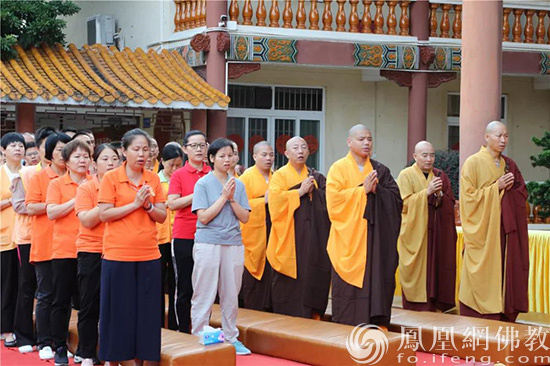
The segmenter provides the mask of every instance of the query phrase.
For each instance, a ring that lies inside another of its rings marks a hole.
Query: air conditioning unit
[[[92,45],[97,43],[109,46],[114,44],[115,26],[115,18],[110,15],[102,15],[98,14],[91,17],[87,18],[87,41],[88,45]]]

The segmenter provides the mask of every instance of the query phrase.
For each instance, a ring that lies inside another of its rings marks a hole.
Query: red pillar
[[[193,130],[199,130],[205,133],[206,133],[207,127],[207,115],[206,110],[192,110],[191,114],[190,129]]]
[[[420,141],[426,140],[427,130],[427,111],[428,73],[424,72],[412,73],[412,84],[409,88],[408,105],[407,148],[407,161],[411,160],[414,152],[415,145]],[[429,24],[428,20],[429,8],[429,4],[428,0],[419,0],[411,4],[411,35],[416,37],[420,40],[429,40]],[[419,70],[427,70],[428,66],[419,60]]]
[[[206,79],[208,83],[220,91],[225,93],[226,77],[226,64],[225,53],[217,51],[217,39],[219,32],[210,32],[210,52],[207,53],[206,60]],[[217,138],[226,136],[227,124],[227,115],[226,111],[207,111],[207,135],[210,142]],[[207,27],[217,27],[220,20],[220,15],[227,15],[228,4],[228,0],[218,0],[214,1],[208,1],[206,12]]]
[[[27,132],[34,133],[36,129],[35,120],[36,122],[36,105],[29,103],[20,103],[16,105],[16,131],[22,133]]]
[[[467,157],[477,152],[484,141],[484,132],[487,124],[492,121],[500,119],[501,103],[502,39],[502,27],[503,5],[502,1],[496,0],[463,0],[462,54],[461,85],[460,128],[460,158],[461,166]]]

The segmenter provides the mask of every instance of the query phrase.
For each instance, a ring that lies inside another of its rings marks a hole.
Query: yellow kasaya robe
[[[433,171],[429,172],[428,179],[417,165],[413,163],[413,166],[406,168],[399,174],[397,181],[403,201],[403,208],[400,235],[398,240],[399,260],[399,277],[403,292],[407,300],[411,302],[427,302],[427,291],[426,287],[427,277],[428,235],[428,204],[427,189],[428,185],[433,179]]]
[[[494,160],[485,147],[481,147],[480,151],[467,159],[462,168],[460,180],[460,210],[464,241],[464,254],[460,281],[459,300],[464,304],[482,314],[493,314],[503,312],[504,308],[503,295],[501,239],[501,199],[504,193],[499,191],[497,180],[505,173],[505,160],[500,156],[498,168]]]
[[[367,220],[363,217],[367,203],[367,198],[362,182],[373,169],[370,159],[368,159],[361,172],[351,153],[333,164],[327,176],[327,186],[326,190],[328,214],[332,224],[327,245],[327,249],[333,268],[344,281],[358,288],[362,288],[366,268],[367,248]]]
[[[305,164],[300,173],[289,163],[288,163],[274,173],[269,184],[268,203],[272,225],[267,248],[267,258],[274,270],[293,279],[297,279],[296,248],[295,238],[294,215],[295,210],[300,206],[300,196],[297,189],[289,190],[293,187],[302,183],[308,176],[308,170]]]
[[[251,275],[258,280],[261,280],[265,269],[267,237],[266,224],[266,210],[265,195],[270,182],[266,182],[265,178],[255,165],[245,171],[239,179],[244,183],[249,203],[251,210],[249,220],[246,224],[241,224],[241,228],[242,238],[245,249],[245,254],[244,265]],[[269,180],[271,180],[271,171],[269,174]]]

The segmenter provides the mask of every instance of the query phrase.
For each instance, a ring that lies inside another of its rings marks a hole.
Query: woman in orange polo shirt
[[[52,272],[53,298],[51,316],[51,333],[56,365],[68,365],[67,340],[71,306],[71,298],[73,294],[78,293],[77,280],[77,262],[76,239],[79,229],[79,222],[74,209],[77,189],[80,185],[91,178],[88,174],[91,158],[91,151],[89,146],[81,140],[72,140],[62,149],[62,155],[67,167],[67,174],[51,181],[47,190],[46,206],[48,218],[54,221],[52,248]]]
[[[167,328],[173,330],[177,330],[177,325],[175,313],[175,275],[173,266],[171,249],[172,229],[176,213],[167,208],[167,218],[164,223],[157,223],[157,237],[161,254],[161,322],[164,326],[165,312],[165,297],[164,288],[168,289],[169,308],[168,313],[168,321]],[[183,153],[180,147],[174,144],[168,144],[163,148],[161,160],[163,168],[158,174],[166,198],[168,196],[169,184],[172,174],[182,166],[183,162]]]
[[[80,297],[80,308],[78,314],[78,326],[80,355],[83,359],[82,366],[92,366],[96,360],[96,353],[98,337],[99,305],[102,248],[103,244],[103,236],[105,225],[99,220],[98,193],[101,180],[106,172],[116,168],[120,165],[120,159],[115,147],[108,144],[101,144],[96,148],[93,158],[97,175],[91,180],[84,183],[78,187],[76,195],[75,211],[80,223],[79,234],[76,242],[77,252],[77,275]]]
[[[145,164],[150,152],[150,140],[147,133],[139,129],[134,129],[125,133],[122,139],[123,154],[127,159],[122,166],[105,174],[101,182],[98,199],[100,220],[106,223],[104,234],[102,267],[101,272],[99,358],[114,364],[126,361],[131,365],[136,359],[144,361],[143,365],[154,365],[160,362],[161,321],[158,315],[161,310],[160,288],[161,280],[160,252],[158,247],[156,223],[162,223],[167,218],[164,194],[158,175],[145,169]]]
[[[53,221],[50,221],[46,213],[46,197],[49,184],[52,180],[65,174],[66,170],[65,162],[62,156],[62,148],[71,140],[67,134],[56,132],[47,137],[45,147],[45,158],[52,163],[33,175],[30,180],[26,196],[27,214],[32,217],[31,246],[29,261],[35,265],[37,284],[37,300],[35,308],[37,342],[40,359],[53,359],[54,355],[51,346],[51,324],[50,319],[53,296],[52,273],[52,255]]]

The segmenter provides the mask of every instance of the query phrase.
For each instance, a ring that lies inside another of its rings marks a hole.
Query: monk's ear
[[[289,158],[289,154],[288,151],[284,150],[286,151],[284,153],[287,158]]]
[[[484,139],[487,143],[489,139],[489,136],[486,132],[484,135]]]
[[[348,147],[351,147],[351,139],[349,136],[347,139],[347,143]]]

